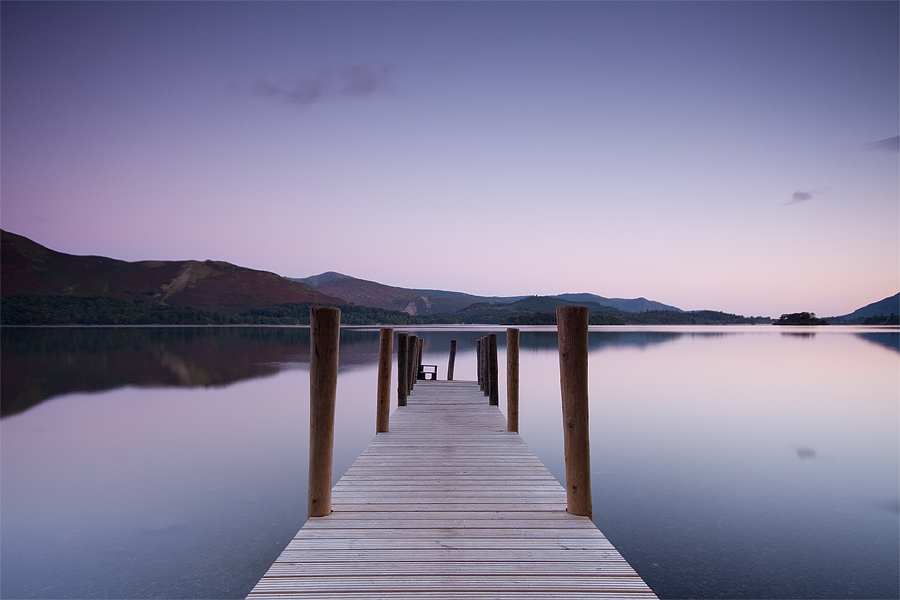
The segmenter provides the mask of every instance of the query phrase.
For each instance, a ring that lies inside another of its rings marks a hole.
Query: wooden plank
[[[506,419],[486,398],[476,382],[419,380],[404,405],[391,415],[389,431],[378,435],[332,489],[332,514],[310,518],[247,597],[256,600],[298,598],[452,598],[477,600],[491,598],[614,598],[653,599],[653,593],[589,519],[566,513],[566,492],[516,433],[507,431]]]
[[[476,576],[485,577],[498,574],[568,576],[604,576],[637,577],[625,561],[573,560],[544,561],[533,557],[517,561],[507,561],[477,560],[473,558],[462,560],[436,555],[430,560],[414,561],[367,560],[350,556],[336,557],[331,560],[315,562],[302,560],[297,562],[281,561],[268,572],[269,577],[357,575],[361,572],[359,561],[363,561],[366,577],[377,577],[401,573],[406,576]]]
[[[476,561],[483,566],[498,563],[537,563],[556,562],[594,564],[608,564],[627,565],[621,555],[611,547],[601,551],[594,549],[585,550],[513,549],[508,548],[500,554],[494,549],[460,549],[456,548],[418,549],[412,554],[408,548],[394,549],[381,549],[376,553],[367,551],[373,549],[319,549],[314,553],[306,552],[306,549],[287,549],[280,562],[273,565],[273,569],[283,564],[336,563],[351,560],[358,562],[379,562],[384,561],[395,562],[426,563],[436,561],[453,562]]]
[[[493,590],[499,592],[513,592],[525,589],[561,591],[602,591],[623,593],[647,590],[646,585],[638,576],[564,576],[544,575],[533,577],[527,575],[502,573],[495,576],[445,575],[422,576],[399,573],[393,576],[378,576],[360,575],[358,568],[353,575],[327,575],[304,577],[264,577],[257,586],[261,592],[290,592],[298,581],[303,583],[304,588],[313,591],[337,591],[356,592],[393,590],[416,591],[476,591]]]
[[[305,537],[295,538],[288,544],[285,553],[294,550],[340,549],[349,550],[392,550],[397,549],[412,550],[441,549],[452,550],[513,550],[532,549],[538,551],[562,550],[569,551],[614,549],[606,538],[575,539],[549,538],[524,540],[508,538],[459,538],[451,540],[435,537],[388,539],[344,539],[336,538],[316,539]]]
[[[518,600],[620,600],[625,597],[636,600],[652,600],[657,597],[651,592],[630,592],[626,597],[620,592],[589,591],[585,592],[567,590],[560,592],[553,590],[518,590],[514,592],[480,591],[457,590],[451,593],[443,590],[438,592],[422,591],[410,591],[396,589],[385,591],[360,591],[346,592],[337,590],[300,592],[293,590],[255,593],[252,598],[259,600],[284,600],[288,598],[302,598],[306,600],[334,600],[338,599],[379,600],[413,600],[435,598],[452,598],[456,600],[503,600],[507,598]]]
[[[345,511],[331,513],[331,520],[352,521],[357,519],[400,520],[434,519],[501,520],[547,519],[549,511],[521,510],[517,511],[497,510],[472,511],[470,506],[469,510],[443,510],[417,511],[399,510],[373,511],[362,513],[354,511]],[[553,515],[554,523],[563,520],[584,522],[582,517],[559,511],[559,515]],[[593,524],[588,521],[589,526],[593,528]]]

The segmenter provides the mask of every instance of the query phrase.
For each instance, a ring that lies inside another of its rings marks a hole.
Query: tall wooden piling
[[[496,333],[491,333],[488,337],[488,352],[489,370],[488,374],[489,384],[489,388],[488,392],[490,405],[499,405],[499,385],[498,362],[497,339]]]
[[[588,376],[588,308],[583,306],[559,306],[557,310],[560,376],[563,418],[567,500],[567,512],[592,518],[592,501],[590,475]]]
[[[397,360],[398,368],[398,406],[406,406],[409,386],[408,371],[409,367],[408,362],[408,333],[398,333],[398,356]]]
[[[519,329],[513,328],[507,328],[507,347],[506,351],[507,361],[507,430],[511,432],[518,432],[519,412]]]
[[[480,389],[483,390],[484,388],[483,377],[483,361],[482,350],[483,338],[479,338],[476,342],[476,355],[477,363],[476,367],[477,377]]]
[[[408,342],[408,371],[407,375],[408,379],[408,392],[411,393],[416,382],[417,372],[417,368],[416,364],[417,360],[416,356],[418,351],[418,337],[414,335],[409,335]]]
[[[423,355],[424,339],[420,337],[417,341],[417,358],[415,374],[416,378],[418,378],[418,375],[421,369]]]
[[[324,516],[331,513],[332,466],[333,461],[334,425],[340,330],[340,309],[331,307],[311,307],[310,312],[311,342],[310,363],[310,433],[308,499],[308,517]]]
[[[389,428],[390,402],[391,365],[393,349],[393,328],[381,328],[380,333],[379,355],[377,389],[376,434],[388,432]]]
[[[488,353],[488,339],[485,335],[481,340],[481,361],[482,383],[482,389],[487,397],[489,394],[489,378],[488,374],[489,370]]]
[[[448,371],[447,380],[452,382],[454,374],[455,359],[457,344],[457,340],[451,340],[450,345],[450,353],[448,365]]]
[[[489,397],[490,393],[489,384],[489,345],[488,336],[482,337],[481,352],[482,389],[485,395]]]

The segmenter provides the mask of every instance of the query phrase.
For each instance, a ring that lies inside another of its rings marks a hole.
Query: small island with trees
[[[782,314],[778,320],[773,323],[775,325],[800,325],[804,326],[815,325],[829,325],[828,321],[816,317],[815,313],[809,312],[801,312],[799,313]]]

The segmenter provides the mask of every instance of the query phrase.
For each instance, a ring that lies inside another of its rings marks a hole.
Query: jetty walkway
[[[657,597],[589,519],[567,513],[567,493],[516,433],[507,430],[507,420],[497,407],[490,404],[476,381],[418,381],[403,405],[391,414],[389,431],[378,434],[331,491],[331,514],[310,518],[251,592],[248,599],[327,598],[464,598],[468,599],[529,598],[602,598],[651,599]]]

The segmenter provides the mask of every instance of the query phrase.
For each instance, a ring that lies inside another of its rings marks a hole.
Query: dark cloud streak
[[[309,79],[301,79],[297,81],[293,88],[289,89],[261,80],[256,83],[253,90],[259,95],[275,98],[281,98],[293,104],[308,105],[321,101],[326,91],[327,73],[321,73],[314,77]]]
[[[339,93],[343,95],[354,96],[364,96],[373,93],[382,89],[389,83],[389,79],[392,69],[389,65],[383,65],[380,69],[375,69],[369,65],[356,65],[342,69],[341,76],[343,83],[339,89]]]
[[[812,192],[797,191],[792,194],[791,200],[784,204],[789,205],[811,200],[814,197]]]
[[[390,84],[390,78],[393,68],[389,65],[376,66],[365,64],[347,66],[335,74],[330,71],[322,71],[311,77],[298,79],[292,88],[262,80],[257,81],[252,90],[256,95],[284,101],[297,106],[309,106],[323,101],[351,97],[364,97],[386,89]]]
[[[870,150],[886,152],[900,152],[900,136],[895,136],[873,142],[864,146],[865,149]]]

